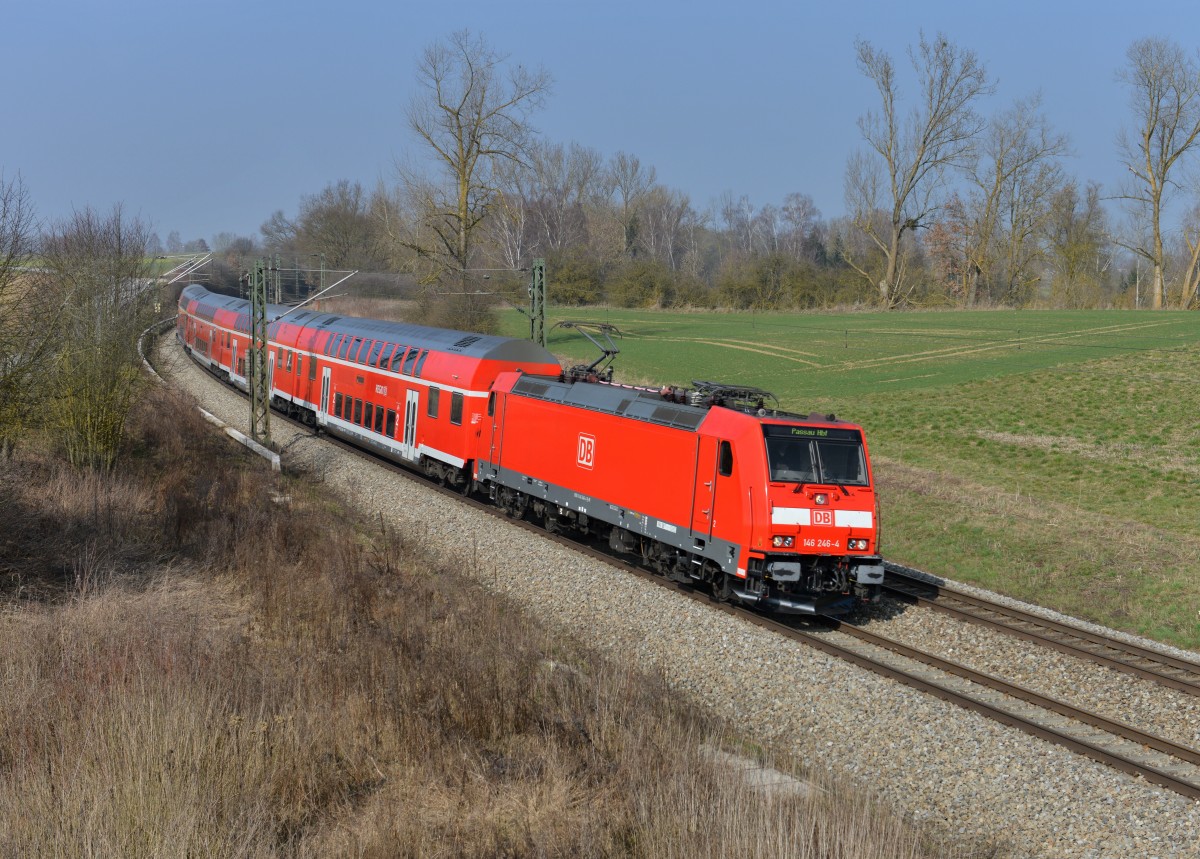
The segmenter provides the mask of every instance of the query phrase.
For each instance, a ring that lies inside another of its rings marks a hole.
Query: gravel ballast
[[[1007,845],[1007,855],[1026,857],[1175,857],[1200,855],[1200,804],[836,659],[689,600],[465,506],[277,420],[272,430],[286,469],[307,471],[365,514],[381,517],[459,564],[461,570],[526,607],[531,614],[605,652],[634,660],[697,702],[740,726],[747,736],[768,742],[817,768],[845,775],[918,820],[928,821],[949,834]],[[1195,699],[1012,638],[910,608],[870,624],[873,630],[1095,709],[1193,746],[1200,740],[1200,716]],[[202,406],[233,426],[245,430],[249,411],[244,397],[217,382],[185,356],[170,333],[159,340],[156,365],[170,383],[193,394]]]

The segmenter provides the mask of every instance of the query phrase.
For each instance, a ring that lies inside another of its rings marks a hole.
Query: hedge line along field
[[[1200,314],[1122,311],[1069,312],[1003,311],[767,315],[562,308],[551,319],[603,321],[619,327],[617,379],[624,382],[688,384],[693,379],[733,382],[770,389],[787,410],[831,412],[866,426],[883,501],[884,554],[891,559],[1184,647],[1200,648],[1200,433],[1195,406],[1200,402]],[[551,329],[548,346],[567,360],[594,360],[597,351],[574,330]],[[514,312],[504,316],[505,333],[524,337],[528,321]]]

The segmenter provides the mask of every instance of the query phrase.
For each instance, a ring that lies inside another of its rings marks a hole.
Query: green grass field
[[[686,384],[694,379],[741,383],[771,390],[787,410],[832,412],[865,426],[884,503],[884,554],[895,560],[1173,643],[1200,648],[1200,428],[1195,417],[1199,397],[1200,315],[1175,312],[965,312],[826,314],[669,313],[586,308],[558,311],[551,318],[608,322],[620,328],[617,379],[630,382]],[[549,347],[567,360],[593,360],[596,350],[573,330],[550,330]],[[528,323],[514,312],[503,317],[506,334],[526,335]]]

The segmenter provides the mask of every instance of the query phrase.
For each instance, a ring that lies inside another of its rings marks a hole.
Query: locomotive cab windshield
[[[861,434],[858,430],[789,425],[764,424],[763,428],[771,481],[804,484],[824,484],[840,486],[869,486],[869,481]]]

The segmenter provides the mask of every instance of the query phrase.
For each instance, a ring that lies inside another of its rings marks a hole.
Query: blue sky
[[[688,193],[700,209],[729,191],[761,207],[795,191],[811,194],[825,218],[843,213],[842,179],[847,155],[860,144],[856,118],[878,102],[872,86],[855,68],[854,40],[863,37],[904,63],[907,46],[936,31],[977,52],[999,85],[987,108],[996,111],[1040,89],[1048,117],[1072,142],[1071,174],[1113,187],[1121,176],[1113,139],[1129,115],[1126,95],[1114,78],[1131,40],[1148,35],[1173,37],[1191,52],[1200,46],[1200,3],[1159,0],[1152,4],[1012,0],[1008,2],[809,2],[618,0],[582,4],[541,0],[446,3],[248,0],[184,4],[163,0],[12,0],[0,17],[0,79],[5,91],[0,166],[7,179],[20,172],[43,217],[58,218],[85,204],[105,208],[117,202],[151,222],[162,237],[177,229],[186,241],[226,231],[252,235],[276,208],[294,215],[300,198],[336,180],[393,181],[395,162],[418,150],[403,123],[420,51],[453,31],[470,27],[521,64],[545,67],[555,78],[553,93],[535,123],[549,140],[585,144],[607,156],[624,149],[656,167],[660,182]]]

